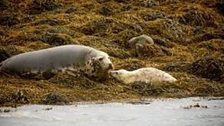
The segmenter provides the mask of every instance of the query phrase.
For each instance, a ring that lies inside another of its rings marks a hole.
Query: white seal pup
[[[137,47],[135,46],[138,45],[142,45],[146,44],[153,45],[154,43],[153,39],[150,37],[144,34],[136,37],[131,38],[128,42],[129,46],[133,48]]]
[[[177,81],[174,77],[167,73],[161,70],[155,68],[149,67],[145,68],[141,68],[133,71],[128,71],[123,69],[119,70],[110,71],[111,76],[122,82],[126,84],[128,84],[136,82],[142,82],[156,84],[154,83],[169,82],[171,83]]]
[[[92,65],[96,65],[96,61],[97,63],[97,68],[102,68],[100,69],[108,72],[108,70],[113,69],[113,65],[109,58],[109,55],[106,53],[88,46],[80,45],[62,45],[64,46],[59,46],[51,48],[44,49],[36,51],[28,52],[13,56],[9,58],[2,62],[1,61],[0,69],[4,71],[7,71],[15,73],[24,74],[34,73],[34,74],[46,72],[57,72],[58,70],[62,70],[62,71],[66,69],[73,70],[77,68],[87,68],[92,69],[87,72],[95,72],[91,70],[94,70],[96,66],[90,66]],[[93,67],[94,68],[89,68],[89,67]]]

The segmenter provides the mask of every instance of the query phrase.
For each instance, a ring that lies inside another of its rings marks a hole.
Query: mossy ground
[[[111,78],[104,81],[97,81],[81,76],[75,78],[65,74],[59,73],[54,77],[47,80],[40,80],[24,78],[14,75],[8,75],[1,72],[0,81],[0,105],[12,105],[32,103],[40,103],[45,96],[50,93],[56,93],[64,96],[69,102],[84,101],[103,101],[124,100],[139,99],[151,97],[177,97],[200,96],[224,96],[224,86],[223,81],[216,81],[205,78],[191,72],[192,63],[204,57],[212,57],[215,59],[223,59],[224,49],[224,28],[223,5],[222,1],[216,0],[211,0],[207,1],[201,0],[194,1],[176,0],[129,0],[125,1],[121,0],[39,0],[0,0],[0,46],[1,60],[6,57],[24,52],[35,50],[66,44],[82,44],[96,48],[106,52],[110,55],[116,69],[126,69],[131,70],[143,67],[155,67],[164,70],[177,78],[178,82],[171,84],[148,85],[143,83],[139,83],[127,85],[121,83]],[[127,41],[131,38],[143,34],[151,36],[155,41],[157,48],[166,48],[170,55],[158,55],[156,50],[154,56],[142,55],[137,57],[127,45]],[[220,70],[224,72],[224,67],[221,62]],[[224,74],[219,76],[223,78]]]

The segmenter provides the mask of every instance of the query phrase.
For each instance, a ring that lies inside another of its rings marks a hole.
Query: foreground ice
[[[224,126],[224,100],[217,99],[210,100],[207,98],[185,98],[183,99],[157,99],[146,101],[151,104],[141,104],[119,103],[92,104],[81,104],[75,105],[57,106],[35,105],[27,105],[16,108],[10,108],[10,112],[0,112],[0,126],[139,126],[204,126]],[[0,108],[2,111],[7,108]]]

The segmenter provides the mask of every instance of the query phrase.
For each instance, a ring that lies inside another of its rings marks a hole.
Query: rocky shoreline
[[[93,47],[103,51],[109,54],[116,69],[121,69],[134,70],[143,67],[154,67],[165,71],[177,78],[178,82],[172,84],[168,83],[164,84],[153,85],[141,83],[135,83],[127,85],[119,82],[112,78],[103,81],[99,81],[81,75],[76,78],[62,73],[59,73],[51,78],[45,79],[36,79],[8,74],[0,72],[0,106],[14,106],[24,104],[67,104],[71,102],[94,101],[106,101],[150,98],[154,97],[165,98],[169,97],[176,98],[198,96],[224,96],[224,10],[223,12],[224,4],[221,0],[210,0],[206,1],[202,0],[195,1],[191,0],[187,1],[181,0],[88,0],[81,1],[47,0],[19,0],[15,1],[11,0],[0,0],[0,62],[11,56],[24,52],[68,44],[81,44]],[[143,34],[150,36],[154,41],[154,45],[146,45],[140,48],[131,48],[128,41],[132,38]]]

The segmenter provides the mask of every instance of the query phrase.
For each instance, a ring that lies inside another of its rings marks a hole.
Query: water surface
[[[146,102],[147,104],[116,103],[94,104],[85,103],[76,105],[57,106],[41,105],[27,105],[16,108],[10,108],[10,112],[0,112],[0,126],[66,126],[138,126],[136,125],[145,126],[208,126],[224,126],[224,100],[218,99],[212,100],[209,98],[185,98],[183,99],[152,99]],[[2,111],[9,108],[1,108]]]

